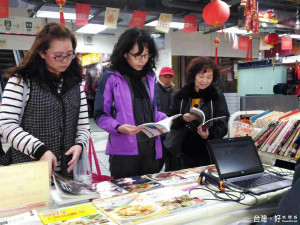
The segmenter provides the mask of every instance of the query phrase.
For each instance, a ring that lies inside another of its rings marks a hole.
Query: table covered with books
[[[124,178],[98,183],[93,186],[97,192],[88,197],[89,193],[85,193],[71,197],[65,196],[53,186],[51,188],[51,201],[43,205],[37,205],[29,207],[7,211],[0,211],[0,224],[114,224],[173,224],[229,224],[243,219],[252,222],[255,217],[265,217],[268,215],[274,214],[277,203],[283,195],[289,188],[287,188],[255,196],[245,194],[241,196],[236,192],[231,192],[231,198],[240,197],[240,202],[226,201],[222,201],[215,196],[227,199],[229,197],[219,192],[216,195],[217,187],[210,185],[206,186],[197,184],[199,175],[204,169],[208,169],[213,173],[218,174],[214,166],[199,167],[177,171],[146,175],[139,177]],[[279,172],[281,169],[272,166],[272,170]],[[90,198],[94,199],[91,201],[87,200]],[[56,197],[61,194],[59,198]]]

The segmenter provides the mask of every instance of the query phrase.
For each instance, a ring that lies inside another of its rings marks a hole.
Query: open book
[[[202,123],[202,130],[205,131],[211,126],[213,121],[215,121],[226,118],[226,116],[224,116],[212,118],[206,121],[205,119],[205,115],[203,111],[201,109],[194,107],[190,109],[190,114],[197,116],[197,120],[198,120],[201,125]]]
[[[93,190],[90,186],[80,182],[74,180],[68,179],[55,172],[54,171],[53,177],[55,188],[50,191],[51,196],[53,201],[58,205],[62,205],[77,202],[87,201],[91,199],[100,198],[100,194],[95,190]]]
[[[170,131],[170,128],[174,119],[182,115],[183,114],[177,114],[173,116],[165,118],[165,119],[158,122],[148,123],[143,124],[138,126],[139,127],[143,126],[145,128],[141,131],[143,132],[150,138],[166,133]]]

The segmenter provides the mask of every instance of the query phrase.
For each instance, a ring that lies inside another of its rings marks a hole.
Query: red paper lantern
[[[205,6],[204,10],[203,11],[203,18],[206,24],[210,25],[214,27],[219,27],[228,20],[228,19],[230,15],[230,9],[228,5],[224,2],[220,0],[211,0],[211,2]]]
[[[264,39],[265,43],[270,45],[270,48],[274,48],[274,45],[278,43],[279,42],[279,38],[278,34],[274,33],[269,33],[271,34],[266,35]]]
[[[56,0],[56,2],[58,5],[62,5],[62,6],[66,4],[66,0]]]

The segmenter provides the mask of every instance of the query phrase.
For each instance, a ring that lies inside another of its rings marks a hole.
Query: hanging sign
[[[90,14],[91,5],[89,4],[76,3],[76,18],[75,25],[87,25],[88,23],[89,14]]]
[[[43,24],[43,20],[38,18],[30,18],[16,17],[13,17],[9,18],[0,18],[0,33],[10,33],[23,34],[27,34],[34,35],[35,34],[42,28]]]
[[[156,27],[156,30],[166,33],[168,33],[170,28],[170,26],[172,19],[172,14],[161,13]]]
[[[107,28],[116,29],[117,27],[117,25],[119,14],[120,9],[116,8],[111,8],[107,7],[106,9],[105,16],[104,24]]]
[[[9,0],[0,0],[0,18],[5,18],[9,17]]]
[[[281,39],[281,49],[284,50],[291,50],[292,48],[292,38],[284,37],[284,35]]]
[[[239,37],[238,48],[240,50],[248,50],[249,41],[249,37],[247,36],[243,36],[245,37]]]
[[[142,28],[143,28],[144,24],[145,24],[146,18],[148,13],[144,11],[136,11],[136,9],[133,13],[133,14],[129,23],[129,26],[133,27]]]
[[[183,32],[191,33],[195,33],[197,30],[197,16],[189,15],[185,15],[184,18],[184,27]]]
[[[87,54],[82,56],[81,58],[82,66],[84,66],[92,64],[101,62],[101,54],[99,53],[90,53],[92,54]]]

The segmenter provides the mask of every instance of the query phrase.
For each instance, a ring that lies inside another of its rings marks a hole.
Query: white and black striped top
[[[18,78],[15,76],[9,79],[2,96],[2,104],[0,110],[0,131],[4,139],[9,143],[16,149],[32,157],[39,147],[44,147],[44,143],[43,143],[35,137],[22,129],[19,124],[19,118],[21,113],[23,97],[23,80],[22,78],[18,84]],[[75,142],[76,144],[80,144],[86,150],[88,141],[90,136],[90,127],[89,123],[86,96],[84,91],[82,87],[80,87],[81,95],[80,111],[79,116],[77,128],[77,136]],[[26,103],[27,103],[29,97],[30,89],[29,85],[27,94]],[[60,93],[61,87],[58,88],[58,93]]]

